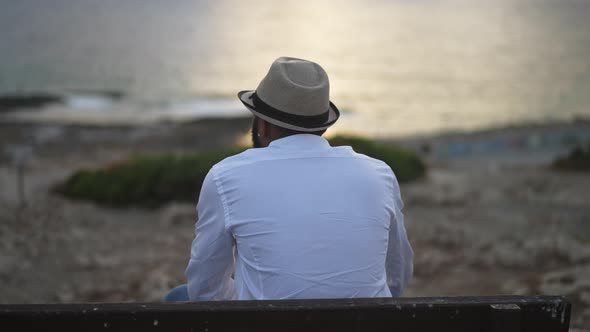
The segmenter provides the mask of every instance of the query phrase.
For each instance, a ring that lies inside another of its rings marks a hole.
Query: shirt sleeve
[[[198,218],[195,231],[196,235],[192,243],[190,260],[186,269],[185,274],[187,279],[189,300],[194,301],[219,300],[231,300],[235,299],[234,284],[231,275],[234,269],[234,239],[231,233],[225,226],[225,210],[224,203],[218,190],[213,168],[206,177],[203,183],[197,206]]]
[[[403,203],[397,182],[395,180],[394,201],[394,212],[390,223],[388,247],[386,262],[387,283],[393,297],[401,296],[413,274],[413,258],[414,254],[407,236],[406,230],[404,224],[404,217],[402,211],[403,207]]]

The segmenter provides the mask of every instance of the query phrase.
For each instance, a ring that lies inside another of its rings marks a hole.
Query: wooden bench
[[[266,301],[203,302],[193,303],[127,303],[0,305],[0,331],[79,331],[83,332],[98,331],[200,331],[204,332],[227,331],[403,331],[421,331],[510,332],[514,331],[549,332],[568,332],[571,306],[564,297],[550,296],[503,296],[499,297],[400,298]]]

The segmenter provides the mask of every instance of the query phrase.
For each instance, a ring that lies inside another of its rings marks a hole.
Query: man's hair
[[[311,134],[319,136],[322,136],[326,131],[326,129],[318,131],[310,132],[308,132],[293,130],[281,127],[268,122],[267,122],[269,125],[275,127],[280,134],[281,137],[285,137],[294,135],[299,134]]]

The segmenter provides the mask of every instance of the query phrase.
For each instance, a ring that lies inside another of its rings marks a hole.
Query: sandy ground
[[[590,131],[590,124],[516,128],[464,135],[450,135],[401,141],[403,145],[422,151],[429,165],[429,174],[424,180],[402,185],[407,229],[415,251],[415,274],[405,296],[528,294],[565,294],[574,306],[571,327],[590,330],[590,174],[556,172],[547,167],[551,159],[567,150],[562,146],[515,145],[510,148],[465,149],[465,145],[482,147],[481,141],[495,141],[499,138],[550,132]],[[25,180],[27,205],[19,208],[14,167],[6,153],[0,161],[0,291],[2,303],[159,301],[171,287],[183,282],[196,215],[193,204],[170,204],[157,210],[104,208],[85,202],[72,202],[50,193],[50,188],[76,170],[85,167],[94,167],[125,158],[129,153],[148,152],[185,152],[230,145],[246,133],[249,120],[211,121],[182,125],[171,124],[141,128],[122,127],[116,128],[70,127],[47,125],[0,124],[1,151],[16,144],[28,143],[34,147],[32,157],[27,163]]]

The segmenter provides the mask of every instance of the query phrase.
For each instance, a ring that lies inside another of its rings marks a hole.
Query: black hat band
[[[287,113],[277,109],[267,104],[259,98],[255,91],[250,97],[253,101],[255,111],[261,114],[288,124],[300,127],[309,128],[322,127],[327,126],[334,122],[328,123],[330,113],[330,109],[323,113],[318,115],[306,116]],[[330,101],[330,107],[338,113],[336,108]]]

